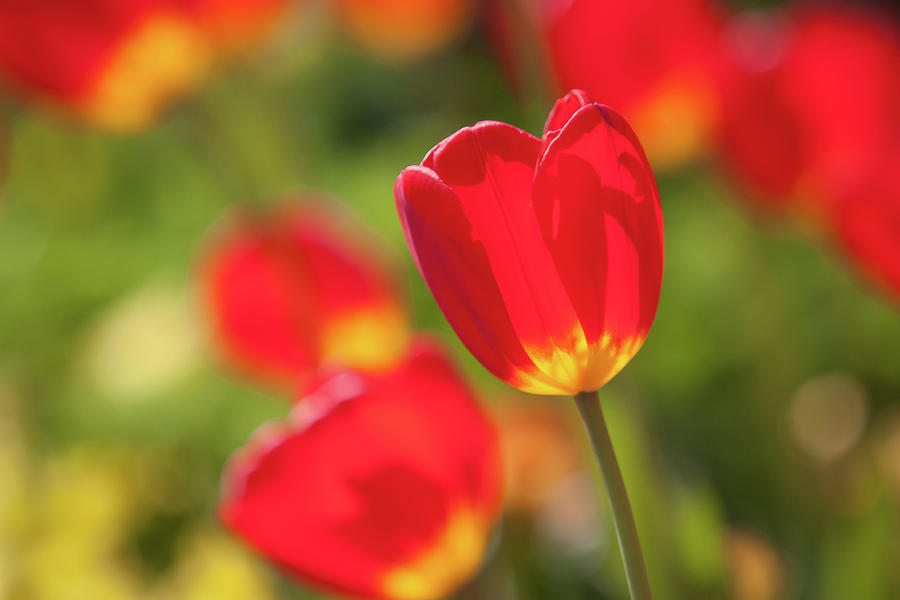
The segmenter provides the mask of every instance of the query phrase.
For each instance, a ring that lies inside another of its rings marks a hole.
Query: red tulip
[[[781,17],[744,14],[729,30],[729,42],[735,62],[734,77],[728,88],[722,150],[729,167],[739,181],[772,208],[821,212],[824,204],[848,192],[879,158],[891,153],[900,142],[900,31],[887,14],[881,16],[854,7],[806,7],[794,9]]]
[[[900,170],[900,146],[898,151],[891,155],[868,176],[861,179],[858,186],[835,202],[831,217],[835,234],[840,246],[851,260],[876,283],[900,302]]]
[[[333,0],[343,23],[348,32],[365,48],[380,57],[392,60],[407,60],[435,51],[459,35],[471,19],[474,6],[473,0]]]
[[[501,488],[496,434],[457,373],[437,349],[419,343],[405,362],[389,374],[375,377],[346,371],[324,379],[320,389],[297,404],[289,423],[263,429],[231,460],[223,478],[222,520],[256,549],[291,574],[334,592],[361,597],[407,600],[444,598],[475,571],[481,560],[488,533],[499,507]]]
[[[640,144],[625,120],[609,107],[589,102],[583,92],[575,91],[558,101],[548,120],[542,140],[512,126],[488,121],[460,130],[431,149],[420,166],[409,167],[399,175],[395,189],[398,210],[410,248],[420,272],[457,335],[478,360],[497,377],[525,391],[544,394],[572,394],[601,387],[625,365],[642,345],[654,318],[660,291],[663,260],[662,217],[656,182]]]
[[[388,369],[404,351],[407,337],[406,313],[383,268],[375,261],[371,251],[354,243],[335,224],[334,216],[320,209],[288,204],[258,215],[243,213],[228,218],[215,234],[205,254],[200,274],[208,311],[219,346],[230,361],[244,371],[263,380],[291,387],[325,363],[338,363],[348,367],[369,370]]]
[[[712,141],[719,115],[718,60],[719,15],[710,0],[632,0],[625,2],[593,0],[540,0],[537,21],[546,48],[553,77],[560,90],[579,88],[586,90],[588,95],[620,110],[634,126],[655,166],[671,166],[693,157]]]
[[[196,84],[209,65],[208,49],[200,32],[165,0],[1,0],[0,5],[0,72],[15,88],[38,101],[67,109],[100,126],[119,131],[134,130],[146,125],[170,100]]]

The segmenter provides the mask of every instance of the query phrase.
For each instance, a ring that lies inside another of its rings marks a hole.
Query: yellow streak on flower
[[[385,575],[380,583],[385,596],[402,600],[433,600],[445,597],[470,576],[479,565],[484,553],[486,528],[484,520],[469,508],[459,508],[451,514],[445,529],[437,538],[432,546],[422,554],[406,564],[394,569]]]
[[[587,345],[579,324],[572,336],[573,341],[567,351],[564,347],[554,346],[552,351],[542,353],[534,348],[525,348],[535,365],[532,369],[518,371],[512,385],[525,392],[544,395],[573,395],[583,391],[592,391],[600,388],[611,379],[630,361],[640,348],[646,336],[642,335],[625,339],[615,344],[610,335],[606,333],[598,343]]]
[[[708,145],[719,116],[719,106],[714,85],[708,77],[697,74],[687,73],[672,77],[662,82],[652,94],[631,112],[630,118],[654,168],[669,169],[682,165],[700,155]]]
[[[109,130],[122,133],[135,131],[147,126],[164,106],[180,95],[196,87],[210,68],[211,54],[209,47],[200,31],[188,22],[168,15],[160,15],[146,20],[121,46],[109,63],[92,91],[78,109],[90,121]]]
[[[405,311],[395,304],[389,304],[373,309],[367,309],[351,312],[339,318],[329,321],[323,328],[321,344],[322,358],[324,362],[370,371],[391,368],[404,354],[408,343],[409,329]]]

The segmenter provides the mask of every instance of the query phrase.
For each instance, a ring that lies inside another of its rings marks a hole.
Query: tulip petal
[[[491,372],[516,386],[535,393],[566,394],[578,391],[584,340],[574,311],[543,241],[530,204],[531,183],[541,141],[513,126],[492,122],[485,122],[463,129],[434,148],[423,161],[423,167],[408,168],[397,180],[398,208],[420,271],[460,339]]]
[[[720,18],[714,2],[707,0],[633,0],[626,2],[604,2],[597,0],[536,0],[537,27],[546,51],[546,63],[560,91],[575,88],[584,89],[592,99],[606,103],[623,112],[638,131],[656,166],[660,160],[674,166],[694,157],[710,143],[718,120],[719,104],[717,89],[721,58],[719,42]]]
[[[862,180],[856,189],[834,203],[831,217],[837,241],[849,258],[856,263],[857,268],[867,275],[896,301],[900,302],[900,175],[895,168],[900,162],[900,151],[888,156],[881,168],[874,171]]]
[[[472,354],[493,374],[504,381],[512,381],[520,370],[534,369],[534,364],[524,349],[511,323],[497,285],[490,273],[490,263],[483,248],[469,247],[460,241],[468,239],[469,224],[460,212],[456,196],[429,168],[414,166],[404,170],[398,178],[396,188],[398,211],[415,261],[426,283],[457,334]],[[411,203],[424,205],[424,209],[433,216],[427,221]],[[470,296],[470,282],[477,282],[478,297],[474,299]],[[453,236],[466,232],[466,237],[457,239]]]
[[[333,225],[334,217],[307,207],[286,205],[264,215],[231,219],[217,236],[202,267],[202,278],[218,344],[229,359],[244,371],[266,381],[291,388],[322,364],[334,363],[363,370],[388,369],[403,352],[408,338],[405,310],[392,291],[391,282],[372,259],[371,252],[348,241]]]
[[[336,228],[334,215],[308,210],[283,215],[285,252],[296,261],[301,257],[309,274],[312,291],[320,298],[318,315],[298,313],[298,319],[312,320],[319,319],[319,359],[323,364],[332,363],[368,371],[389,368],[406,349],[408,328],[406,311],[394,291],[391,279],[375,258],[378,253],[353,241]]]
[[[541,154],[542,156],[550,144],[559,134],[562,129],[575,113],[581,108],[591,103],[585,92],[581,90],[572,90],[563,97],[557,100],[552,109],[545,124],[542,143]]]
[[[496,435],[465,386],[443,356],[426,347],[417,349],[407,363],[388,376],[369,377],[347,372],[328,377],[315,394],[297,403],[292,425],[266,429],[231,461],[223,479],[224,495],[220,510],[224,521],[268,557],[291,573],[336,591],[373,598],[426,599],[444,597],[479,565],[488,530],[499,505],[499,477]]]
[[[544,239],[575,309],[591,352],[585,389],[596,389],[617,373],[639,349],[654,319],[660,292],[663,262],[662,218],[659,195],[650,166],[633,131],[619,114],[603,105],[593,104],[579,110],[550,144],[538,164],[533,191],[534,208]]]
[[[308,293],[312,288],[308,272],[286,260],[278,244],[252,228],[238,226],[220,238],[203,267],[203,278],[211,316],[214,320],[219,345],[233,362],[244,370],[266,380],[289,381],[317,365],[318,336],[313,320],[297,318],[301,314],[314,315],[319,313],[319,305],[314,294]]]
[[[583,107],[591,103],[587,95],[583,90],[575,89],[569,92],[563,97],[556,101],[548,117],[544,127],[543,136],[545,140],[545,146],[549,141],[547,136],[562,129],[575,113]]]
[[[817,5],[801,3],[778,15],[738,17],[727,32],[728,46],[732,48],[731,80],[725,91],[725,110],[721,138],[721,156],[736,180],[752,193],[752,198],[761,208],[821,218],[824,201],[832,201],[870,172],[884,156],[894,152],[900,137],[900,34],[896,22],[871,7],[846,3]]]

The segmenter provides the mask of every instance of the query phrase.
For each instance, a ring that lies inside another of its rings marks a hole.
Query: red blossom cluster
[[[215,337],[224,357],[248,375],[303,391],[287,421],[264,426],[232,460],[224,478],[222,520],[285,571],[339,592],[372,598],[423,599],[444,597],[471,575],[481,560],[489,530],[498,510],[501,489],[496,434],[459,376],[432,344],[418,339],[410,344],[404,311],[372,254],[339,233],[332,212],[290,204],[258,214],[234,213],[215,229],[198,269]],[[437,145],[420,165],[403,170],[396,183],[397,207],[415,262],[458,336],[490,372],[521,390],[543,394],[573,394],[599,388],[619,372],[640,348],[653,322],[661,286],[663,259],[662,214],[654,176],[635,134],[620,115],[577,89],[555,103],[541,139],[499,121],[466,127]]]

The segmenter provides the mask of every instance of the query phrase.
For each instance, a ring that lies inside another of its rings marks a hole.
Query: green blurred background
[[[196,252],[208,228],[234,203],[271,203],[299,191],[325,195],[344,205],[390,250],[407,291],[416,326],[444,332],[486,402],[497,411],[529,401],[492,379],[457,343],[410,261],[393,205],[393,178],[444,136],[479,119],[497,119],[539,132],[550,103],[535,98],[524,106],[509,93],[485,43],[476,33],[438,56],[407,66],[384,65],[311,24],[220,74],[146,133],[126,138],[95,133],[63,119],[6,105],[6,155],[0,200],[0,598],[12,600],[252,599],[317,597],[284,578],[230,537],[217,522],[218,476],[226,459],[259,424],[286,413],[285,400],[227,372],[209,348],[192,277]],[[900,320],[896,308],[867,288],[824,244],[802,230],[755,217],[713,165],[700,164],[659,178],[666,226],[666,269],[659,313],[648,341],[630,366],[601,392],[633,500],[656,598],[876,600],[900,599]],[[538,403],[572,428],[583,466],[562,478],[550,501],[505,517],[481,574],[457,596],[468,599],[624,598],[624,579],[598,479],[589,461],[571,400],[545,398]]]

